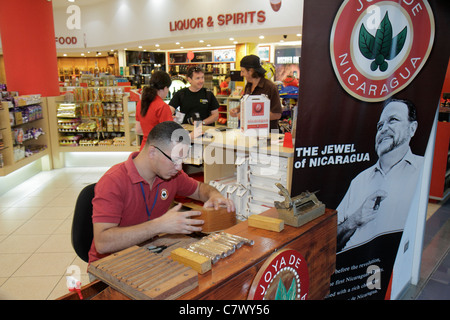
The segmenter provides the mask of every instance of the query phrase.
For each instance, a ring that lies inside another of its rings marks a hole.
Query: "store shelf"
[[[138,150],[136,146],[116,146],[110,145],[112,146],[78,146],[74,147],[68,146],[60,146],[59,148],[59,152],[133,152]]]
[[[0,128],[2,128],[2,134],[3,146],[1,150],[4,165],[0,170],[0,176],[5,176],[51,153],[49,127],[47,109],[47,103],[46,99],[41,99],[39,95],[32,95],[28,96],[20,96],[15,98],[14,104],[3,101],[0,111]],[[37,128],[41,129],[43,133],[35,139],[29,139],[16,143],[14,135],[14,130],[22,130],[22,134],[27,132],[30,128]],[[18,146],[23,150],[39,148],[45,148],[45,149],[29,156],[26,156],[20,159],[15,159],[15,150]],[[28,121],[21,116],[25,114],[30,117],[37,116],[40,118]],[[40,108],[29,108],[31,106],[38,106],[39,104]],[[28,111],[23,109],[28,108]]]
[[[46,149],[29,157],[26,157],[17,161],[13,164],[12,165],[8,165],[2,168],[0,168],[0,176],[5,176],[35,161],[40,159],[45,156],[49,156],[50,152],[49,148]]]
[[[66,119],[69,120],[74,118],[58,116],[58,105],[64,103],[65,96],[61,96],[48,98],[50,132],[52,149],[52,156],[53,166],[56,168],[64,167],[65,163],[65,154],[75,152],[131,152],[138,151],[139,147],[136,144],[136,136],[134,130],[135,114],[134,116],[135,109],[131,108],[131,115],[129,114],[128,103],[128,96],[124,95],[121,100],[122,106],[123,128],[116,132],[122,133],[122,138],[124,141],[124,145],[84,145],[68,146],[60,145],[60,138],[70,134],[82,134],[89,133],[97,134],[97,126],[94,131],[84,132],[85,130],[75,128],[70,132],[60,132],[60,129],[58,125],[58,120]],[[91,120],[97,120],[100,115],[87,116],[81,113],[78,117],[82,123]],[[77,101],[76,103],[92,103],[95,101]],[[99,131],[100,135],[103,131]],[[110,134],[113,132],[105,132]],[[97,100],[96,100],[96,102],[102,102]],[[121,87],[113,87],[117,88]]]

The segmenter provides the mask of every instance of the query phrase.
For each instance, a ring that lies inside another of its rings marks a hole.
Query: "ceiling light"
[[[211,45],[212,44],[207,44],[207,47],[210,47]]]
[[[68,54],[63,54],[64,57],[68,56],[66,55]]]
[[[235,39],[231,37],[230,36],[229,40],[232,41]]]
[[[205,41],[203,40],[199,40],[200,43],[203,43]]]
[[[127,48],[124,48],[124,50],[127,50]]]
[[[142,46],[137,47],[140,49],[142,49]]]
[[[297,34],[296,35],[296,36],[301,37],[303,35],[299,33]]]
[[[178,45],[181,43],[179,42],[174,43],[177,45]]]
[[[84,53],[81,53],[81,56],[84,56]]]
[[[238,41],[235,41],[232,43],[237,44],[238,44]]]
[[[159,44],[155,44],[156,48],[157,47],[161,46]]]
[[[260,34],[259,39],[264,39],[264,37],[265,36],[261,35]]]

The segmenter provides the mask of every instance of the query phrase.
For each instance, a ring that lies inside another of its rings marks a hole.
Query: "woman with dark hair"
[[[142,92],[141,99],[138,103],[136,109],[136,133],[144,135],[142,140],[140,149],[141,151],[147,139],[148,134],[156,124],[166,121],[173,121],[172,109],[163,100],[167,95],[172,81],[168,73],[161,71],[156,71],[152,74],[149,85],[143,88]]]

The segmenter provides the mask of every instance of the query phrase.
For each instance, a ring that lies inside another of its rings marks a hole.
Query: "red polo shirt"
[[[138,151],[131,154],[127,160],[110,168],[97,183],[95,189],[95,196],[92,202],[93,206],[93,223],[115,223],[122,227],[130,226],[139,224],[149,220],[146,208],[146,202],[150,215],[150,219],[154,219],[161,216],[167,212],[175,196],[189,196],[193,194],[198,186],[198,182],[188,176],[185,172],[181,171],[173,178],[169,180],[163,180],[157,176],[151,189],[149,184],[140,176],[132,159],[138,155]],[[108,255],[102,255],[97,252],[93,240],[89,255],[89,263]],[[141,187],[141,182],[145,195],[145,202]]]
[[[169,105],[166,104],[161,97],[157,95],[153,101],[151,102],[146,114],[143,118],[141,114],[141,101],[138,102],[136,108],[136,121],[139,121],[143,132],[143,138],[140,149],[141,151],[145,144],[149,133],[153,127],[162,122],[167,121],[173,121],[173,117],[172,112]]]

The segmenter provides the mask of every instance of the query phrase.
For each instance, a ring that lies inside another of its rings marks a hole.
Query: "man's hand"
[[[209,185],[202,182],[200,182],[196,190],[190,197],[196,200],[199,200],[203,202],[205,208],[212,207],[217,210],[222,206],[227,207],[227,212],[231,212],[235,211],[235,206],[232,200],[226,198],[215,188]]]
[[[229,212],[233,212],[235,211],[235,207],[233,201],[224,197],[219,193],[218,194],[214,194],[205,202],[203,207],[208,208],[208,207],[212,207],[216,210],[218,210],[221,206],[223,207],[227,207],[227,211]]]
[[[381,203],[388,195],[384,190],[378,190],[372,194],[366,199],[361,208],[353,218],[353,222],[357,227],[361,227],[365,225],[369,222],[375,219],[377,211]]]
[[[388,195],[384,190],[378,190],[368,197],[361,206],[355,213],[351,214],[348,218],[338,225],[337,232],[337,250],[338,252],[342,250],[358,228],[360,228],[364,226],[371,221],[375,219],[378,210],[382,202]]]
[[[197,211],[189,211],[181,212],[179,211],[182,205],[183,204],[179,203],[167,212],[162,216],[156,219],[158,224],[160,224],[163,233],[178,234],[189,234],[193,232],[201,231],[202,229],[201,225],[203,225],[204,221],[197,219],[190,219],[193,217],[201,215],[201,212]]]

